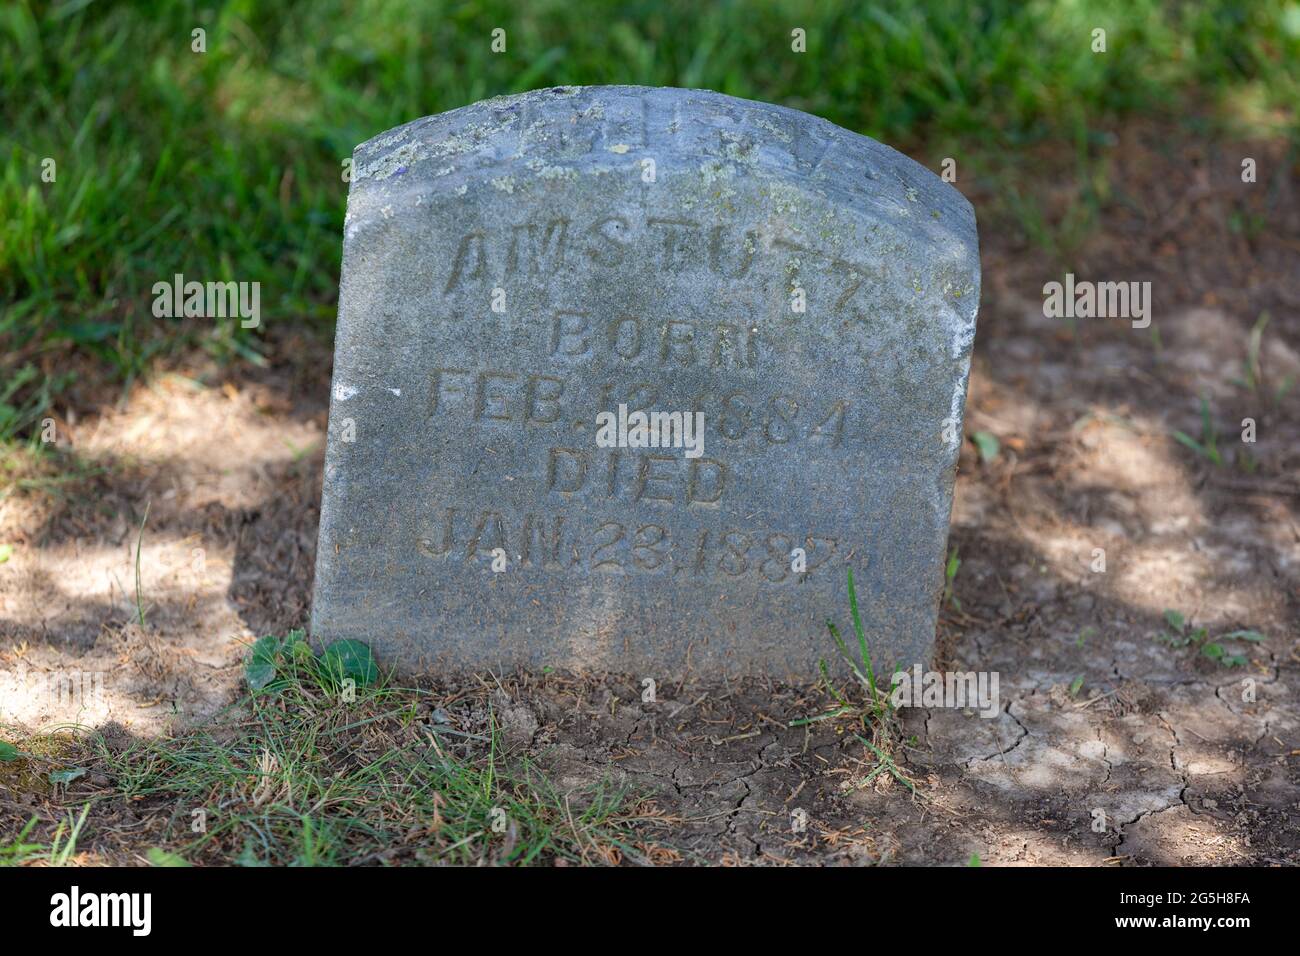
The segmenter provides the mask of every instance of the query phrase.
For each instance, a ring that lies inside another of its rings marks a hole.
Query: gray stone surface
[[[624,671],[667,679],[690,672],[812,677],[819,657],[836,657],[824,623],[829,616],[850,633],[844,569],[851,565],[878,669],[926,661],[932,647],[980,283],[974,211],[958,192],[897,151],[807,114],[703,91],[609,87],[553,89],[494,99],[390,130],[356,149],[346,220],[340,306],[312,622],[313,638],[368,640],[384,662],[415,669],[551,666]],[[633,409],[704,412],[705,436],[701,458],[673,449],[598,448],[595,416],[622,403]],[[807,572],[790,570],[795,547],[806,550]],[[491,567],[498,547],[506,570]]]

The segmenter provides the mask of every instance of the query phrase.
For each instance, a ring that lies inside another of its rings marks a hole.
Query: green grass
[[[17,834],[6,842],[0,844],[0,866],[12,866],[41,864],[51,866],[67,866],[78,852],[78,843],[90,806],[86,803],[79,814],[67,813],[66,817],[57,823],[48,842],[28,843],[39,819],[34,817],[25,824]]]
[[[853,574],[851,567],[847,571],[847,593],[851,620],[857,642],[856,660],[833,621],[828,618],[826,623],[831,638],[841,658],[848,666],[856,688],[849,693],[861,697],[861,703],[852,703],[849,696],[837,688],[824,659],[819,663],[823,686],[837,705],[819,714],[790,721],[789,727],[805,727],[824,721],[842,722],[854,728],[852,732],[877,762],[873,768],[857,781],[856,786],[864,787],[886,772],[916,795],[916,783],[900,769],[892,754],[901,743],[901,732],[893,706],[889,687],[878,681],[870,650],[870,643],[861,620]],[[892,680],[894,669],[891,665],[887,673]],[[858,729],[872,736],[869,740]]]
[[[1203,395],[1200,402],[1201,424],[1201,437],[1199,441],[1179,430],[1174,430],[1170,433],[1176,441],[1194,451],[1200,456],[1217,466],[1223,465],[1223,458],[1218,448],[1218,437],[1209,407],[1208,398]]]
[[[630,83],[702,87],[802,108],[893,144],[959,160],[959,174],[992,181],[1013,219],[1045,246],[1068,248],[1090,227],[1107,195],[1092,160],[1117,118],[1194,102],[1198,110],[1293,133],[1300,94],[1300,7],[1292,0],[1058,3],[1045,0],[717,3],[647,0],[616,4],[569,0],[388,3],[367,2],[39,3],[21,1],[0,7],[0,398],[0,440],[29,437],[67,385],[66,354],[91,355],[109,378],[126,384],[148,372],[156,358],[198,347],[223,360],[261,361],[268,326],[305,323],[328,335],[334,312],[346,185],[340,172],[354,145],[397,124],[494,95],[559,84]],[[178,273],[205,281],[260,281],[264,328],[252,332],[229,320],[197,326],[151,316],[151,286]],[[1073,161],[1051,175],[1080,181],[1079,197],[1060,223],[1047,223],[1019,166],[1024,148],[1047,141],[1070,144]],[[488,42],[494,27],[507,29],[508,51],[493,55]],[[1108,53],[1090,52],[1091,30],[1108,30]],[[807,53],[790,52],[791,28],[807,30]],[[207,53],[191,52],[191,30],[205,28]],[[40,179],[45,158],[56,162],[55,182]]]
[[[68,862],[80,847],[92,861],[265,865],[527,864],[544,862],[605,863],[644,859],[640,825],[653,826],[658,820],[625,792],[607,784],[572,792],[559,791],[527,758],[503,752],[501,732],[489,709],[480,727],[443,714],[430,691],[381,685],[357,687],[355,700],[347,703],[318,669],[289,667],[273,691],[252,694],[204,725],[177,735],[115,747],[99,734],[58,734],[57,747],[44,738],[18,740],[18,749],[58,755],[21,759],[6,765],[42,792],[49,771],[75,763],[110,781],[78,818],[70,817],[51,833],[26,827],[0,849],[0,863]],[[124,804],[147,821],[120,832],[113,828]]]
[[[386,862],[526,863],[557,859],[599,861],[590,848],[633,853],[620,826],[624,794],[604,787],[586,795],[574,807],[527,761],[510,767],[501,759],[499,733],[494,727],[480,738],[456,738],[445,729],[428,729],[419,722],[419,693],[387,690],[363,692],[355,706],[332,706],[314,689],[300,683],[283,692],[288,698],[256,701],[248,722],[140,746],[106,758],[118,790],[127,798],[142,797],[176,803],[169,835],[170,848],[184,859],[218,858],[248,864],[351,865]],[[206,833],[192,834],[193,809],[206,809]],[[494,820],[504,819],[506,830],[493,832]]]

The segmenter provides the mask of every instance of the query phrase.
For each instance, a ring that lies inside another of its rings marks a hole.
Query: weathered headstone
[[[974,211],[957,191],[893,149],[800,112],[702,91],[609,87],[553,89],[494,99],[399,127],[357,147],[352,166],[312,623],[315,639],[357,638],[373,644],[381,660],[412,669],[555,665],[656,675],[761,673],[809,678],[820,658],[835,658],[826,618],[848,627],[846,567],[854,570],[861,612],[879,670],[925,661],[932,649],[979,288]],[[637,411],[703,415],[703,447],[638,447]]]

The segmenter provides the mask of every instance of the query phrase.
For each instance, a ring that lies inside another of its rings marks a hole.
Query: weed
[[[790,727],[806,726],[823,721],[851,718],[856,721],[860,729],[871,733],[872,740],[855,731],[855,736],[878,761],[875,766],[858,784],[864,786],[886,771],[915,794],[915,783],[899,768],[890,752],[900,736],[896,718],[889,699],[888,689],[878,685],[867,638],[861,619],[852,569],[847,569],[847,586],[851,619],[857,643],[858,659],[853,657],[833,621],[827,619],[828,630],[840,655],[848,665],[864,702],[856,705],[835,686],[830,676],[825,660],[819,662],[820,678],[838,706],[820,714],[791,721]]]
[[[145,628],[145,612],[142,593],[141,554],[144,531],[152,502],[147,502],[145,510],[141,520],[137,540],[137,544],[135,556],[135,587],[138,621],[141,628]]]
[[[958,549],[954,546],[949,554],[945,567],[945,586],[942,600],[955,610],[961,613],[961,604],[955,593],[955,579],[961,565]]]
[[[1217,435],[1210,414],[1208,398],[1202,395],[1200,405],[1202,429],[1200,442],[1192,438],[1182,431],[1174,430],[1171,435],[1180,443],[1191,449],[1217,466],[1221,466],[1224,462],[1217,446]]]
[[[1266,636],[1255,630],[1236,630],[1222,634],[1216,640],[1210,640],[1208,628],[1202,627],[1191,629],[1182,612],[1170,609],[1165,611],[1163,617],[1168,629],[1164,633],[1157,635],[1157,639],[1171,647],[1180,648],[1194,646],[1206,657],[1228,668],[1247,665],[1249,658],[1232,646],[1239,642],[1258,643],[1266,640]]]

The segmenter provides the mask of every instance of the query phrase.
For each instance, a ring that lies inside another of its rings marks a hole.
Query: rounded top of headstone
[[[653,159],[662,176],[685,170],[700,177],[746,175],[774,178],[833,200],[850,209],[890,219],[941,244],[958,236],[971,254],[976,223],[972,207],[960,193],[929,170],[890,147],[806,112],[703,90],[630,86],[565,86],[498,97],[401,125],[360,144],[354,152],[348,220],[369,216],[396,194],[433,187],[463,194],[469,182],[490,175],[498,188],[513,192],[572,179],[585,172],[618,171]]]

